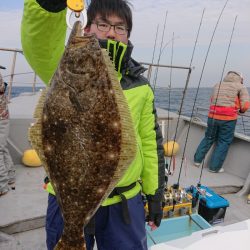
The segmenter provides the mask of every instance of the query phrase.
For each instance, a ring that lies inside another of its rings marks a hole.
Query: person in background
[[[206,155],[213,143],[217,143],[216,144],[209,163],[209,171],[213,173],[221,173],[225,171],[222,166],[228,152],[229,147],[233,140],[235,128],[237,120],[238,112],[243,113],[247,111],[249,107],[249,94],[246,87],[243,84],[243,78],[242,74],[234,71],[229,71],[226,75],[221,83],[217,83],[213,88],[213,92],[211,98],[211,102],[209,110],[207,125],[205,136],[199,145],[194,156],[194,164],[198,167],[204,159]]]
[[[5,92],[7,84],[4,82],[0,71],[0,197],[3,195],[7,194],[9,190],[9,185],[13,185],[15,182],[15,172],[14,165],[8,150],[7,145],[7,140],[9,133],[9,120],[8,101]],[[5,68],[1,66],[0,69],[5,69]]]
[[[157,120],[156,110],[154,106],[154,94],[147,79],[141,75],[146,70],[131,57],[133,46],[129,40],[132,27],[132,14],[129,4],[126,0],[92,0],[87,10],[88,20],[85,32],[95,34],[99,41],[101,47],[108,49],[113,58],[118,75],[119,80],[130,109],[136,134],[138,149],[137,156],[111,194],[103,203],[94,216],[95,227],[85,227],[85,237],[88,250],[93,249],[93,234],[99,250],[127,250],[131,249],[142,250],[147,250],[147,243],[145,227],[145,213],[142,199],[141,191],[147,196],[149,211],[149,224],[152,230],[159,227],[162,219],[162,202],[164,187],[165,168],[164,163],[164,152],[162,144],[162,135]],[[66,0],[25,0],[24,11],[22,22],[22,46],[27,60],[43,81],[47,84],[55,71],[64,50],[66,27]],[[63,228],[63,219],[56,199],[56,195],[48,178],[46,178],[46,189],[49,193],[46,221],[47,247],[50,250],[54,248],[61,236]],[[125,203],[121,201],[121,195],[127,199]],[[116,48],[117,52],[114,56],[112,49]]]

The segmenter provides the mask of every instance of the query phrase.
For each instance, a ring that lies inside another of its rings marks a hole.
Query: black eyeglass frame
[[[102,32],[109,32],[112,26],[113,28],[114,26],[114,30],[116,34],[121,35],[126,35],[128,32],[128,27],[127,29],[126,25],[119,24],[113,25],[109,23],[105,22],[99,22],[95,21],[97,22],[93,22],[91,23],[96,25],[98,30]],[[107,30],[100,28],[100,26],[98,25],[103,24],[107,25]],[[124,27],[124,31],[123,29],[121,34],[118,29],[118,33],[117,31],[117,27]]]

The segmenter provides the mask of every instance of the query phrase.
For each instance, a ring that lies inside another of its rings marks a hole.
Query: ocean
[[[182,110],[180,111],[181,102],[183,97],[183,88],[179,88],[171,89],[170,91],[166,88],[156,88],[155,93],[155,102],[156,106],[165,109],[169,109],[169,110],[177,113],[181,112],[181,114],[189,117],[193,116],[199,117],[202,121],[206,122],[207,118],[208,110],[210,102],[210,97],[212,93],[212,88],[200,88],[197,94],[197,88],[188,88],[186,92],[184,100],[182,106]],[[238,117],[236,128],[236,132],[244,134],[250,136],[250,111],[247,111],[246,113]],[[249,93],[250,93],[250,89],[248,88]],[[197,95],[197,99],[195,100],[196,95]],[[195,105],[194,106],[194,101],[195,101]],[[192,113],[193,110],[193,115]]]
[[[209,104],[210,96],[212,92],[212,88],[201,88],[199,89],[195,106],[194,105],[194,100],[197,93],[197,88],[188,88],[186,93],[182,107],[181,114],[190,117],[192,113],[192,110],[194,110],[193,115],[200,118],[206,123]],[[170,91],[166,88],[158,87],[155,91],[155,105],[160,108],[167,109],[171,111],[179,113],[180,109],[181,101],[183,97],[183,88],[175,88],[170,90]],[[250,136],[250,112],[248,111],[243,116],[239,116],[238,121],[236,127],[236,132],[242,133],[246,135]],[[24,92],[32,92],[32,87],[12,87],[12,97],[15,97],[19,95]],[[36,87],[34,91],[37,91],[43,87]],[[250,94],[250,88],[249,91]]]

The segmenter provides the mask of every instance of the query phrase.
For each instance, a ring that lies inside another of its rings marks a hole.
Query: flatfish
[[[129,108],[119,83],[116,72],[106,50],[101,49],[97,40],[94,35],[81,36],[80,31],[80,23],[76,22],[71,33],[67,46],[56,71],[52,78],[48,89],[42,94],[35,111],[36,123],[30,128],[29,137],[32,145],[38,153],[55,190],[57,199],[61,209],[64,221],[64,230],[61,238],[55,249],[86,249],[83,233],[83,228],[104,200],[111,192],[135,157],[136,151],[136,140]]]

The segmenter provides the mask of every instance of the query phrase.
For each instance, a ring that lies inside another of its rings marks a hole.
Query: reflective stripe
[[[119,81],[121,81],[122,75],[121,71],[122,61],[124,57],[125,53],[127,49],[127,45],[124,44],[120,42],[118,46],[117,53],[115,60],[115,66],[118,73],[118,77]]]
[[[44,185],[44,189],[49,193],[53,195],[55,195],[55,192],[50,182]]]
[[[113,62],[114,63],[115,63],[116,51],[117,47],[116,49],[117,42],[113,40],[108,39],[107,42],[107,50],[109,53],[110,57]]]

